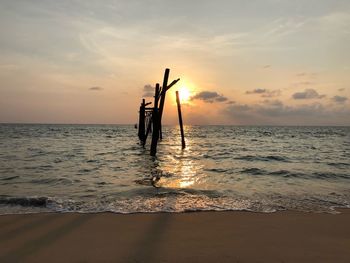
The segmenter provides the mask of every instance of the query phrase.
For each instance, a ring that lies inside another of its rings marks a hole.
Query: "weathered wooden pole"
[[[141,131],[141,137],[140,139],[142,143],[143,147],[145,146],[146,142],[150,127],[152,119],[148,119],[148,123],[146,123],[146,116],[147,110],[146,112],[147,107],[145,107],[151,104],[151,102],[147,103],[146,104],[144,99],[143,98],[143,103],[140,105],[144,108],[142,109],[143,113],[143,124],[141,129],[143,130],[143,134]],[[141,119],[141,114],[140,117]],[[145,129],[146,127],[146,131]],[[140,110],[141,112],[141,109]]]
[[[147,126],[145,137],[143,142],[142,143],[143,147],[145,146],[149,132],[151,131],[152,119],[153,118],[150,118]]]
[[[143,142],[145,138],[145,99],[143,99],[140,107],[139,114],[138,135],[139,138],[141,142]]]
[[[164,106],[166,94],[168,83],[168,81],[170,69],[166,68],[165,70],[163,82],[163,86],[162,86],[160,102],[159,109],[159,134],[161,140],[162,138],[162,118]]]
[[[159,98],[160,88],[159,84],[157,82],[155,90],[154,103],[153,114],[152,112],[153,126],[152,138],[150,154],[151,156],[155,156],[157,151],[157,145],[159,137],[160,130],[159,127],[160,123],[158,107],[158,102]]]
[[[181,106],[179,97],[179,93],[180,92],[176,91],[176,99],[178,112],[179,122],[181,134],[182,148],[184,149],[186,147],[185,142],[183,126],[182,115],[181,110]]]

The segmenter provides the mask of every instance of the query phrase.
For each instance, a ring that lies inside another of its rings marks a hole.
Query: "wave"
[[[102,196],[97,200],[95,195],[90,195],[89,198],[78,200],[41,197],[18,197],[0,196],[0,214],[19,213],[54,212],[63,212],[96,213],[107,212],[127,214],[138,213],[150,213],[161,212],[178,213],[196,211],[246,211],[268,213],[284,210],[293,210],[302,211],[335,213],[335,208],[349,208],[350,206],[348,195],[331,193],[324,195],[320,195],[310,196],[306,194],[261,194],[257,193],[253,196],[248,197],[227,192],[220,192],[208,190],[162,189],[155,191],[144,189],[130,195]]]
[[[348,174],[337,173],[327,172],[315,172],[311,175],[314,177],[320,179],[340,179],[338,178],[345,179],[350,179],[350,173]]]
[[[64,185],[71,184],[72,182],[72,180],[67,178],[36,178],[38,179],[34,179],[30,180],[30,183],[35,184],[47,184],[51,185],[56,184],[60,184]]]
[[[321,180],[326,179],[330,180],[343,179],[350,179],[350,174],[337,173],[327,172],[315,172],[308,174],[306,173],[294,172],[286,170],[282,170],[270,171],[258,168],[247,168],[240,171],[242,173],[254,175],[264,175],[277,176],[281,176],[287,178],[294,178],[313,179],[317,179]]]
[[[268,173],[264,170],[257,168],[247,168],[240,171],[242,173],[246,173],[254,175],[263,175]]]
[[[11,176],[7,177],[0,179],[4,181],[9,181],[20,177],[18,176]]]
[[[286,170],[268,171],[263,169],[255,168],[247,168],[240,171],[241,173],[245,173],[255,175],[265,175],[278,176],[287,177],[285,178],[291,177],[296,178],[305,176],[304,174],[294,173],[290,171]]]
[[[330,166],[331,166],[339,168],[348,168],[350,165],[350,163],[336,163],[332,162],[327,164]]]
[[[244,156],[241,156],[233,158],[238,160],[253,161],[274,161],[285,162],[289,162],[288,158],[280,156],[271,155],[265,156],[259,156],[248,155]]]
[[[231,169],[217,168],[206,168],[208,169],[203,169],[206,171],[220,173],[225,173],[229,171]]]
[[[3,205],[16,205],[26,207],[46,207],[49,199],[46,197],[0,197],[0,204]]]

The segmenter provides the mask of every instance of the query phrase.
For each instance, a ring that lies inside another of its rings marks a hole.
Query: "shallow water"
[[[149,157],[149,145],[144,149],[138,144],[137,133],[133,126],[113,125],[18,125],[0,124],[0,214],[57,211],[98,212],[108,211],[122,213],[167,211],[172,212],[207,210],[246,210],[260,212],[271,212],[279,210],[290,209],[303,211],[332,212],[335,207],[350,207],[350,127],[251,127],[229,126],[185,126],[187,148],[182,150],[178,126],[164,126],[164,138],[158,146],[158,158]]]

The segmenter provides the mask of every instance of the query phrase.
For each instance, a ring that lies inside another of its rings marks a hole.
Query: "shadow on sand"
[[[75,215],[67,221],[65,221],[57,227],[46,233],[37,238],[29,240],[22,245],[10,251],[5,254],[0,256],[0,262],[25,262],[28,257],[35,253],[39,252],[63,237],[91,219],[95,216],[94,214],[86,215],[82,216],[78,214]],[[4,242],[17,237],[28,231],[43,227],[44,226],[50,224],[54,221],[61,219],[61,217],[56,215],[48,215],[28,223],[15,229],[8,232],[1,236],[0,240],[0,244],[4,243]]]

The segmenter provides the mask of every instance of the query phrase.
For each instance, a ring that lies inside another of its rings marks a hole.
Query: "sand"
[[[202,212],[175,214],[164,213],[154,214],[138,214],[126,215],[107,213],[93,214],[61,213],[20,215],[6,215],[0,216],[0,262],[162,262],[350,262],[350,210],[342,210],[341,214],[304,213],[289,211],[268,214],[244,212]]]

